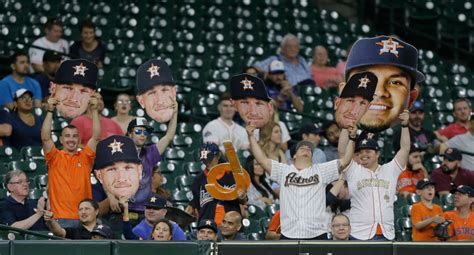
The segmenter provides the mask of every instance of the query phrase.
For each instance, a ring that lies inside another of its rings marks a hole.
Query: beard
[[[444,173],[449,175],[455,172],[458,168],[457,166],[453,168],[449,168],[448,166],[444,165],[442,167],[443,174]]]

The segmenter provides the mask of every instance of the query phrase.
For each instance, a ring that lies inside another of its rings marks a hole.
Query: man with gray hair
[[[22,229],[39,230],[48,230],[43,220],[43,214],[47,200],[43,196],[37,201],[28,199],[29,189],[29,182],[28,178],[24,172],[20,170],[14,170],[7,173],[4,178],[4,184],[10,195],[0,204],[0,224],[3,224]]]
[[[286,80],[293,86],[300,84],[314,84],[311,75],[311,71],[306,61],[303,56],[299,55],[300,47],[300,43],[298,38],[290,33],[285,35],[280,43],[279,53],[270,57],[266,59],[255,63],[254,66],[264,73],[266,75],[270,65],[274,60],[278,60],[282,62],[284,66]]]

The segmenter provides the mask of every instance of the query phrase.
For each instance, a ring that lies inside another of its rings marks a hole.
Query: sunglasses
[[[147,130],[138,129],[135,129],[134,132],[136,135],[140,135],[144,134],[142,135],[147,136],[150,134]]]

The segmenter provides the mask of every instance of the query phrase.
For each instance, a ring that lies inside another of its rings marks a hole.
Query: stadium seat
[[[180,190],[191,189],[192,183],[193,185],[194,177],[195,176],[180,175],[182,176],[178,176],[175,178],[175,182],[177,186]]]
[[[263,217],[267,217],[266,216],[265,212],[259,207],[251,204],[248,206],[249,217],[255,219],[259,220],[260,219]]]
[[[44,189],[40,189],[34,188],[35,189],[30,189],[28,197],[30,199],[38,199],[43,196],[46,191]]]
[[[174,202],[189,202],[193,199],[193,195],[191,191],[181,190],[175,190],[177,191],[173,191],[171,195],[171,201]]]
[[[24,171],[27,175],[27,176],[32,177],[38,174],[46,174],[47,172],[46,166],[44,161],[11,161],[8,165],[9,170],[20,170]]]
[[[203,170],[204,165],[200,162],[186,162],[185,164],[184,162],[183,168],[186,174],[190,176],[195,176],[201,173]]]
[[[1,188],[0,191],[0,201],[1,201],[8,197],[8,193],[7,195],[8,191],[5,189]]]
[[[259,221],[261,228],[262,233],[266,233],[268,229],[268,227],[271,221],[271,219],[267,217],[262,217]]]
[[[410,205],[412,205],[416,203],[421,201],[421,199],[419,195],[412,193],[411,194],[407,196],[407,199]]]
[[[262,233],[258,220],[254,219],[243,219],[242,222],[242,229],[245,234],[256,233]]]
[[[34,181],[36,185],[37,188],[42,189],[46,189],[48,184],[48,176],[47,174],[45,175],[38,175],[34,177]]]
[[[410,217],[411,215],[411,207],[413,206],[409,205],[404,205],[406,206],[401,207],[402,216],[405,217]]]
[[[26,146],[21,148],[20,153],[22,155],[22,159],[25,160],[43,160],[44,162],[44,154],[43,150],[41,146]]]
[[[177,148],[167,148],[165,151],[164,156],[166,160],[184,160],[186,156],[186,154],[183,149]]]
[[[449,193],[448,194],[442,195],[440,197],[441,203],[444,207],[444,205],[453,206],[454,204],[454,198],[453,194]]]
[[[247,236],[248,240],[253,241],[258,241],[265,240],[265,234],[261,233],[251,233],[247,234]]]
[[[271,204],[273,205],[268,205],[265,207],[265,211],[268,217],[271,218],[272,218],[275,213],[279,210],[280,206],[279,204]]]
[[[13,147],[7,146],[0,146],[0,162],[7,163],[13,160],[20,160],[21,158],[21,156],[17,149]]]

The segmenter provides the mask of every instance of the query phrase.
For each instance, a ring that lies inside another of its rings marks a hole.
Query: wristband
[[[357,138],[358,137],[353,137],[349,136],[349,140],[356,142]]]
[[[401,127],[406,128],[410,126],[407,124],[405,125],[401,124]]]

